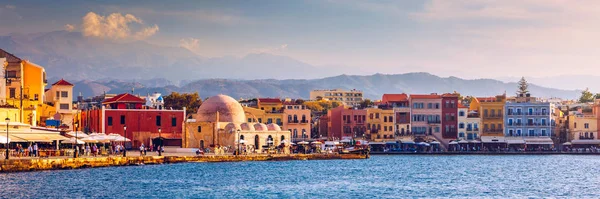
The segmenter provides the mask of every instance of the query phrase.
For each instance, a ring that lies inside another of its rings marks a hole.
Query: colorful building
[[[314,90],[310,92],[310,100],[315,100],[324,99],[332,101],[339,101],[343,103],[348,106],[356,106],[360,104],[363,100],[363,92],[359,90],[354,89],[347,91],[348,90],[338,89],[332,89],[330,90]]]
[[[292,132],[292,138],[291,136],[293,142],[297,141],[308,140],[313,137],[311,133],[311,111],[304,106],[304,105],[293,102],[290,100],[286,100],[283,104],[283,124],[282,129]]]
[[[427,95],[420,95],[412,94],[410,95],[411,111],[411,131],[417,139],[426,139],[427,136],[433,136],[441,133],[441,118],[442,112],[441,108],[442,98],[440,95],[434,93]]]
[[[480,130],[479,126],[481,125],[481,120],[479,114],[475,110],[469,111],[469,108],[459,103],[458,106],[458,131],[457,140],[463,140],[472,141],[478,139],[480,134]]]
[[[57,115],[61,123],[67,126],[71,129],[74,125],[75,116],[77,113],[77,111],[73,109],[73,89],[74,85],[63,79],[61,79],[53,84],[45,93],[45,98],[44,100],[46,104],[50,105]],[[47,119],[46,117],[41,120]]]
[[[145,100],[137,96],[128,93],[124,93],[103,101],[103,106],[98,109],[83,110],[81,114],[81,120],[82,128],[89,132],[110,134],[113,133],[121,135],[132,140],[130,147],[136,148],[143,144],[147,146],[154,142],[156,146],[157,138],[162,139],[165,146],[182,146],[182,135],[184,128],[185,109],[181,110],[153,109],[144,106]]]
[[[403,137],[407,137],[411,136],[411,125],[410,127],[411,119],[411,113],[409,96],[403,93],[401,94],[383,94],[381,104],[388,107],[392,107],[394,112],[394,131],[396,136]]]
[[[506,95],[499,95],[495,97],[483,97],[473,98],[468,109],[477,111],[480,115],[482,126],[482,136],[504,136],[503,126],[504,126],[503,114],[503,110],[506,102]]]
[[[548,102],[541,102],[528,94],[517,96],[516,98],[507,100],[504,109],[504,136],[513,138],[508,139],[509,145],[513,143],[517,145],[524,144],[529,147],[533,145],[552,145],[553,143],[551,137],[555,121],[553,120],[552,115],[554,110],[554,105]]]
[[[395,133],[394,124],[394,109],[390,107],[382,106],[379,108],[367,108],[366,110],[367,118],[366,123],[367,121],[367,132],[369,140],[374,141],[380,142],[385,141],[394,141],[396,137],[394,131]]]
[[[365,138],[367,135],[366,118],[367,112],[366,110],[352,109],[348,109],[342,106],[328,110],[329,126],[329,133],[331,136],[332,140],[340,140],[346,138]]]
[[[217,95],[210,98],[202,103],[196,115],[195,121],[186,123],[185,135],[183,137],[183,148],[211,148],[221,146],[244,147],[248,153],[267,153],[269,149],[274,149],[275,146],[288,143],[291,136],[290,131],[282,130],[276,123],[267,124],[248,122],[243,108],[236,100],[228,96],[222,95]],[[283,153],[290,153],[288,151]]]
[[[446,143],[457,138],[458,120],[457,118],[459,101],[458,99],[459,95],[457,94],[442,94],[442,119],[441,123],[442,127],[442,139],[446,141],[442,143]]]

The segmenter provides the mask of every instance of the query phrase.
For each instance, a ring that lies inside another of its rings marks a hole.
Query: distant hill
[[[327,76],[329,68],[325,67],[319,68],[289,57],[263,53],[253,53],[240,57],[231,57],[231,56],[212,58],[203,57],[181,47],[163,46],[151,44],[144,41],[124,42],[118,42],[102,39],[85,37],[79,32],[56,31],[52,32],[29,34],[13,34],[5,36],[0,36],[0,48],[5,50],[21,58],[31,60],[39,65],[44,66],[49,78],[63,78],[76,81],[81,80],[123,79],[152,79],[163,78],[176,82],[212,78],[242,79],[289,78],[314,78]],[[318,71],[319,73],[304,72],[300,73],[291,71]]]
[[[342,75],[318,79],[302,80],[276,80],[272,79],[252,80],[208,79],[194,81],[180,86],[169,85],[165,86],[148,86],[138,82],[112,81],[82,81],[76,82],[75,92],[81,92],[87,97],[100,94],[105,91],[111,93],[130,92],[134,87],[134,93],[145,95],[154,92],[161,92],[166,94],[174,91],[181,92],[198,92],[203,98],[219,94],[226,94],[236,98],[273,97],[308,98],[310,90],[319,89],[330,89],[337,88],[362,90],[367,98],[374,99],[380,99],[383,93],[407,93],[411,94],[446,93],[456,91],[466,96],[494,96],[505,92],[510,96],[514,95],[517,87],[516,83],[505,83],[497,80],[489,79],[466,80],[454,77],[443,78],[427,73],[409,73],[389,75],[379,74],[364,76],[356,76]],[[529,89],[532,95],[539,97],[558,97],[566,99],[573,99],[578,97],[580,91],[548,88],[530,84]]]

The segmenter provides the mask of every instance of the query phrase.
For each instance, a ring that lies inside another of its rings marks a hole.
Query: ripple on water
[[[596,185],[600,182],[599,169],[600,158],[593,156],[575,156],[563,155],[539,156],[412,156],[374,156],[367,160],[334,160],[312,161],[201,163],[170,164],[135,167],[119,167],[22,173],[0,174],[1,198],[87,198],[92,197],[99,198],[230,198],[235,197],[258,198],[356,198],[360,197],[377,198],[536,198],[553,197],[586,198],[599,196],[600,192]]]

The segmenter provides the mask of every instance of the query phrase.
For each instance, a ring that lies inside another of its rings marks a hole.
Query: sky
[[[45,32],[60,30],[77,31],[89,37],[103,37],[124,42],[140,40],[159,45],[184,47],[204,57],[244,56],[250,53],[268,53],[286,56],[320,67],[334,67],[344,74],[427,72],[442,76],[455,76],[469,79],[525,76],[536,77],[595,74],[599,73],[600,31],[600,1],[534,0],[504,0],[500,1],[474,0],[442,0],[414,1],[381,0],[375,1],[360,0],[282,1],[278,0],[244,1],[75,1],[66,0],[46,1],[9,1],[0,1],[0,34]]]

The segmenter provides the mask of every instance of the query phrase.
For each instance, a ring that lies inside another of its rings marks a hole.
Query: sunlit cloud
[[[71,24],[66,24],[64,27],[65,30],[71,32],[75,30],[75,26]]]
[[[105,38],[117,40],[129,39],[142,40],[155,34],[159,31],[158,25],[144,27],[133,30],[132,24],[144,25],[143,21],[133,15],[129,14],[122,15],[121,13],[113,13],[107,16],[99,15],[93,12],[89,12],[82,20],[82,34],[85,36],[92,37]]]

